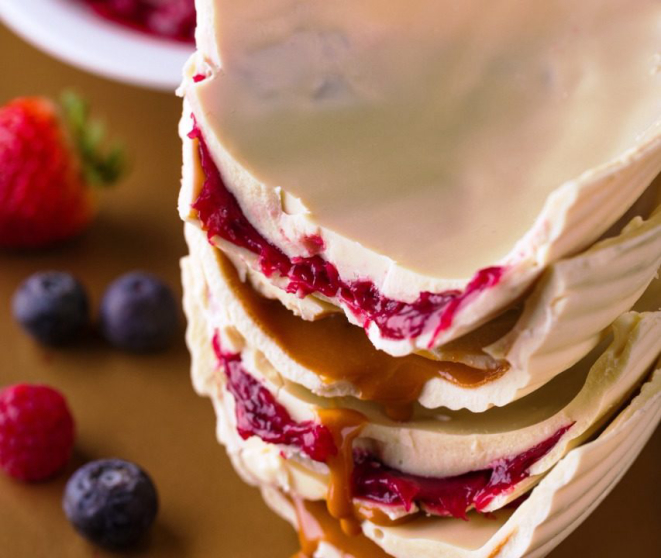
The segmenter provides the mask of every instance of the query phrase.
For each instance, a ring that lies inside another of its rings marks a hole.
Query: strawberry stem
[[[87,183],[100,186],[107,186],[116,182],[124,173],[126,168],[124,150],[121,144],[115,143],[107,149],[103,148],[105,133],[105,126],[101,121],[89,119],[89,104],[74,91],[65,91],[61,96],[60,102],[64,117],[82,162],[83,172]]]

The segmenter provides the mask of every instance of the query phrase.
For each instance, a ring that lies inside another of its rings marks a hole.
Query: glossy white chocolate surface
[[[354,0],[293,2],[289,0],[201,1],[206,31],[198,33],[199,52],[221,65],[208,79],[187,89],[201,126],[249,176],[269,188],[282,189],[282,208],[392,260],[402,267],[424,276],[463,279],[471,276],[477,269],[504,259],[533,225],[548,196],[561,185],[617,159],[658,134],[661,117],[661,4],[652,0],[550,0],[542,3],[519,0],[480,1],[420,0]],[[251,192],[239,196],[249,206]]]

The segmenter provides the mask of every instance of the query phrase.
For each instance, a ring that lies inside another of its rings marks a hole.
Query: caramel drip
[[[449,360],[435,360],[417,355],[395,358],[375,348],[361,330],[348,322],[343,315],[335,314],[316,321],[305,321],[294,315],[277,301],[263,298],[249,286],[241,281],[234,267],[220,251],[216,250],[219,265],[230,287],[241,301],[245,309],[267,334],[294,360],[304,367],[315,372],[326,381],[346,381],[355,386],[363,400],[374,401],[383,405],[391,417],[398,420],[405,420],[409,417],[412,406],[418,399],[426,383],[433,378],[441,378],[467,388],[476,387],[500,377],[508,368],[504,363],[494,369],[482,370],[454,361],[454,355],[465,346],[475,350],[476,343],[462,339],[460,344],[455,345]],[[498,320],[475,333],[481,347],[500,338],[511,326],[511,318]]]
[[[294,502],[298,524],[298,531],[301,551],[291,558],[311,558],[319,545],[323,541],[332,545],[340,551],[345,558],[392,558],[391,556],[360,532],[355,536],[348,536],[343,530],[339,522],[329,514],[323,502],[312,502],[294,498]]]
[[[346,409],[319,409],[317,412],[321,422],[332,434],[338,452],[326,461],[330,471],[330,478],[327,496],[327,505],[329,514],[339,521],[345,534],[353,536],[361,532],[359,523],[354,514],[352,487],[352,474],[354,465],[353,452],[353,441],[359,434],[367,420],[361,413]]]
[[[499,378],[509,369],[509,365],[505,364],[498,366],[497,368],[484,370],[471,367],[461,363],[449,362],[443,361],[443,366],[438,369],[438,375],[449,382],[462,387],[466,387],[466,383],[470,384],[470,387],[476,388],[486,384]]]

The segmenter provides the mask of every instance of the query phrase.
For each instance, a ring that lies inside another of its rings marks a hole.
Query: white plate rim
[[[172,91],[179,85],[183,66],[194,50],[193,46],[147,35],[105,20],[91,12],[84,3],[73,0],[0,0],[0,20],[29,43],[63,61],[84,70],[113,80],[153,89]]]

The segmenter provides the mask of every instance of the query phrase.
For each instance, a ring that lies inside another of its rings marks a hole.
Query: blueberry
[[[84,288],[72,275],[63,272],[49,271],[34,274],[25,280],[17,289],[12,300],[12,308],[14,317],[28,333],[41,343],[48,345],[63,345],[74,341],[89,323],[89,307],[88,298]]]
[[[170,289],[154,275],[142,272],[133,272],[122,276],[111,284],[104,295],[101,305],[100,318],[100,327],[105,338],[112,344],[124,350],[135,352],[149,352],[164,349],[170,345],[178,331],[178,305]]]
[[[131,545],[139,540],[152,524],[158,512],[158,496],[152,480],[142,469],[133,463],[118,459],[105,459],[88,463],[77,470],[69,480],[66,486],[62,504],[66,516],[80,534],[97,545],[111,549],[120,549]]]

